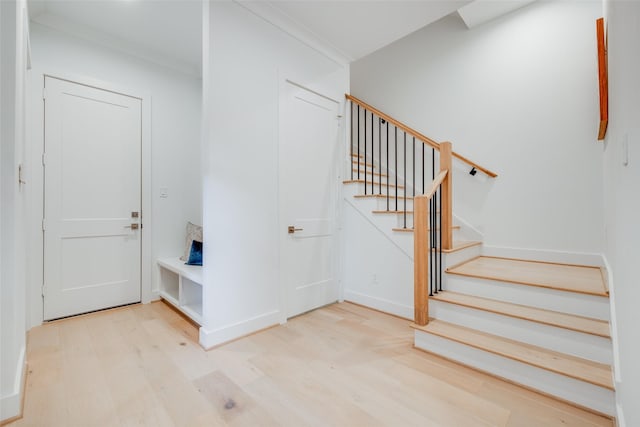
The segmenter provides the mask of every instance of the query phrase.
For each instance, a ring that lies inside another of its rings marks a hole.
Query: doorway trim
[[[28,223],[29,234],[28,239],[28,246],[31,258],[27,274],[28,291],[27,289],[27,329],[43,324],[43,305],[42,286],[44,282],[44,244],[42,226],[44,211],[44,171],[42,158],[44,151],[44,105],[43,101],[45,77],[51,77],[140,99],[142,107],[141,116],[141,143],[142,147],[141,166],[141,200],[143,216],[142,220],[143,228],[141,244],[141,303],[147,303],[158,298],[157,293],[153,288],[152,277],[152,242],[151,235],[153,228],[152,224],[151,177],[151,94],[143,91],[80,75],[76,75],[58,70],[35,70],[30,71],[27,108],[27,157],[31,166],[29,176],[28,210],[29,214]]]

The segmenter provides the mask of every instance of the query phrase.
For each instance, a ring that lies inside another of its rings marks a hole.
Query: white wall
[[[391,240],[379,227],[369,215],[364,214],[356,207],[358,203],[352,196],[346,195],[348,200],[342,201],[345,241],[343,253],[344,265],[343,269],[344,299],[412,320],[414,315],[414,287],[413,278],[414,274],[413,251],[410,256]]]
[[[0,381],[0,421],[20,415],[26,344],[25,265],[26,255],[25,248],[26,234],[25,230],[26,186],[18,184],[18,165],[24,162],[25,145],[24,141],[25,125],[25,95],[27,57],[26,53],[27,37],[25,25],[26,1],[0,1],[0,101],[1,107],[0,118],[0,168],[1,176],[0,199]]]
[[[640,52],[636,44],[640,38],[640,3],[627,1],[609,0],[607,4],[609,78],[609,124],[604,147],[604,174],[605,254],[610,266],[613,281],[610,285],[615,309],[620,366],[616,386],[616,396],[623,412],[619,414],[619,421],[624,420],[627,426],[640,426],[640,365],[640,341],[638,333],[638,303],[640,299],[640,289],[637,269],[640,264],[640,223],[639,219],[640,205],[640,95]],[[626,139],[628,144],[629,162],[627,166],[623,166],[623,143]]]
[[[336,63],[250,12],[235,2],[208,2],[209,38],[205,42],[210,54],[204,72],[205,97],[207,130],[204,191],[204,272],[205,276],[204,307],[205,324],[200,333],[201,345],[209,347],[279,322],[283,311],[280,300],[279,244],[278,209],[278,133],[279,77],[287,76],[341,100],[348,86],[348,67]]]
[[[595,58],[595,19],[602,14],[601,1],[540,1],[496,20],[469,30],[457,15],[451,15],[351,65],[351,86],[353,94],[438,141],[453,141],[453,149],[499,174],[496,180],[485,179],[480,172],[473,179],[459,162],[454,172],[454,212],[484,234],[487,245],[576,252],[601,252],[603,243],[602,170],[599,145],[596,141],[598,121],[597,64]]]
[[[31,32],[34,88],[42,87],[40,79],[43,72],[100,81],[133,93],[151,97],[151,195],[143,194],[143,198],[151,196],[152,230],[151,228],[153,287],[157,284],[155,261],[158,257],[179,256],[184,249],[184,234],[187,220],[201,225],[202,208],[201,145],[200,141],[201,121],[201,81],[196,78],[90,42],[32,23]],[[37,109],[42,109],[37,88],[32,95],[34,111],[30,115],[33,125],[32,143],[34,147],[33,159],[37,159],[41,152],[41,126]],[[33,299],[38,300],[38,277],[34,277],[32,283]],[[160,187],[168,187],[168,198],[160,198]],[[32,209],[35,216],[41,211],[41,207]],[[34,318],[42,312],[40,308],[35,310]],[[33,230],[37,233],[37,227],[35,218]]]

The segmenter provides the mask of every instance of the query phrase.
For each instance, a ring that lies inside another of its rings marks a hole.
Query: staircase
[[[561,264],[548,258],[547,262],[486,256],[482,246],[481,235],[458,218],[453,217],[453,246],[449,249],[442,249],[440,259],[428,268],[442,269],[440,281],[428,297],[428,322],[424,327],[414,323],[415,347],[477,369],[596,412],[610,416],[615,416],[615,401],[612,370],[613,358],[609,324],[609,306],[608,293],[601,269],[595,266]],[[400,249],[414,260],[414,197],[420,185],[404,176],[398,178],[398,168],[393,169],[384,164],[384,150],[379,149],[380,157],[376,156],[375,147],[383,139],[379,136],[378,142],[373,141],[368,153],[352,152],[347,170],[357,171],[354,178],[344,181],[344,198]],[[441,244],[442,237],[437,231],[429,238]],[[429,210],[440,209],[441,204],[433,204]],[[365,133],[367,124],[365,111]]]
[[[434,319],[425,326],[414,326],[416,347],[473,367],[607,415],[614,415],[615,407],[611,365],[613,357],[609,326],[609,305],[608,296],[599,268],[480,256],[447,270],[446,289],[430,298],[430,315]]]

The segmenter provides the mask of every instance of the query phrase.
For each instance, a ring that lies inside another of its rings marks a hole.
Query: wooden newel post
[[[428,198],[424,196],[416,196],[414,199],[414,321],[417,325],[424,326],[428,323],[428,265],[428,252],[429,248],[428,225]]]
[[[442,230],[442,237],[441,246],[443,250],[453,249],[453,234],[452,195],[452,146],[451,142],[442,142],[440,145],[440,172],[447,170],[448,172],[442,183],[441,192],[441,205],[440,207],[442,214],[441,226]]]

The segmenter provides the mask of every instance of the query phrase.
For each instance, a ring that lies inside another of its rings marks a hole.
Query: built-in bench
[[[178,258],[164,258],[157,261],[160,270],[159,279],[159,295],[166,301],[174,306],[179,310],[198,324],[202,326],[202,287],[203,279],[202,266],[186,265],[183,261]]]

